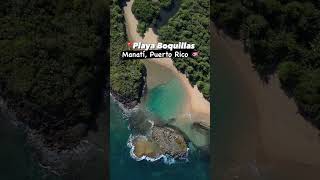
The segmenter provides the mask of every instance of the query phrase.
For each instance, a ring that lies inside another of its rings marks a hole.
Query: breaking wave
[[[157,157],[154,158],[146,156],[145,155],[141,157],[137,157],[134,153],[135,147],[133,144],[133,140],[136,138],[142,138],[145,140],[147,140],[147,137],[142,135],[135,135],[137,136],[130,135],[128,140],[127,145],[130,149],[130,155],[134,160],[139,161],[145,160],[150,162],[154,162],[159,160],[163,160],[163,163],[169,165],[174,164],[179,161],[180,162],[186,162],[190,161],[188,159],[189,148],[187,148],[187,153],[186,157],[182,158],[180,158],[177,160],[169,155],[165,154],[162,154]]]

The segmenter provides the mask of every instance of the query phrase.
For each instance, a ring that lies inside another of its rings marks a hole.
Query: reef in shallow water
[[[151,130],[151,133],[146,136],[139,136],[131,137],[128,144],[131,149],[131,155],[137,160],[141,160],[145,159],[147,160],[154,161],[159,159],[163,157],[170,157],[174,159],[186,159],[188,154],[188,148],[187,143],[183,136],[176,130],[169,127],[165,127],[153,126]]]

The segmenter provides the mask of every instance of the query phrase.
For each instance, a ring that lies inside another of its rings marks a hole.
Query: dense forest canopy
[[[175,65],[180,72],[186,74],[192,85],[196,85],[203,94],[205,98],[210,99],[209,90],[210,92],[210,75],[209,48],[210,44],[209,23],[209,6],[210,2],[207,0],[179,0],[180,8],[176,14],[169,19],[168,23],[158,30],[159,37],[159,41],[163,43],[171,43],[184,42],[193,43],[196,45],[196,49],[200,52],[200,56],[194,59],[192,58],[177,58],[173,59]],[[159,17],[161,8],[171,9],[174,2],[174,0],[162,0],[158,1],[144,0],[135,0],[133,4],[133,12],[139,21],[138,30],[142,35],[145,32],[147,28],[154,25]]]
[[[210,54],[209,49],[210,45],[209,22],[209,6],[210,2],[207,0],[181,0],[181,5],[179,10],[176,15],[169,20],[168,24],[160,28],[159,32],[159,41],[165,43],[172,43],[183,42],[194,43],[196,46],[196,48],[200,53],[199,57],[195,58],[174,58],[174,64],[180,72],[186,74],[192,85],[197,85],[199,89],[203,94],[205,98],[210,99]]]
[[[132,11],[133,13],[139,21],[137,30],[138,28],[139,33],[143,36],[147,29],[153,25],[155,25],[157,18],[159,18],[161,8],[168,8],[172,5],[173,1],[174,0],[134,0],[133,6],[132,7]]]
[[[0,16],[1,27],[0,32],[0,96],[5,99],[11,109],[17,112],[18,119],[24,120],[31,127],[45,134],[48,141],[58,141],[63,142],[70,141],[65,132],[80,123],[89,124],[94,121],[95,116],[104,84],[106,55],[105,39],[106,31],[106,6],[104,0],[22,0],[18,1],[12,0],[1,0],[0,5],[1,9]]]
[[[110,80],[111,90],[114,95],[118,96],[118,100],[125,104],[129,106],[133,106],[140,101],[140,97],[142,96],[142,92],[144,84],[145,68],[142,62],[133,60],[134,61],[124,61],[120,59],[121,51],[127,50],[127,37],[123,13],[120,5],[120,1],[116,0],[113,0],[111,6],[111,23],[110,40],[111,46],[110,53],[111,51],[110,64]]]
[[[265,78],[277,71],[283,88],[294,97],[302,113],[312,121],[316,126],[320,127],[320,40],[320,4],[318,0],[242,0],[214,0],[212,7],[212,13],[213,19],[216,25],[235,37],[240,38],[244,41],[246,47],[251,54],[253,62],[257,71],[261,74],[261,77]]]

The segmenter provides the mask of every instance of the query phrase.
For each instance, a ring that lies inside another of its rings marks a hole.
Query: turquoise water
[[[124,113],[114,101],[110,99],[110,168],[111,180],[176,180],[181,178],[184,180],[209,180],[208,169],[209,165],[207,160],[201,158],[199,153],[196,151],[191,151],[189,155],[189,161],[187,162],[171,164],[171,165],[164,164],[161,160],[153,162],[144,161],[137,161],[132,158],[131,157],[129,152],[130,150],[127,146],[128,139],[131,132],[128,128],[128,118]]]
[[[162,119],[167,120],[176,117],[176,115],[180,109],[182,104],[184,103],[184,96],[185,96],[183,88],[179,80],[177,79],[172,79],[166,83],[158,86],[148,91],[148,93],[146,103],[146,109]]]

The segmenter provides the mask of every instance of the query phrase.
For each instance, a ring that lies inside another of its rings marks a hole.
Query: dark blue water
[[[66,175],[62,177],[55,176],[54,174],[47,172],[47,170],[42,168],[37,160],[36,152],[31,145],[27,143],[26,134],[23,128],[19,128],[12,124],[12,123],[8,117],[0,112],[0,140],[1,144],[0,153],[0,180],[70,180],[68,179],[86,180],[90,179],[95,180],[105,180],[105,168],[104,161],[105,153],[96,149],[92,150],[89,158],[85,158],[71,167],[70,171],[68,171]],[[101,130],[90,134],[88,138],[89,141],[98,145],[105,142],[105,134],[106,130],[99,126]],[[104,121],[107,118],[99,118]],[[94,137],[95,141],[91,141]]]
[[[22,129],[18,128],[11,123],[9,119],[0,112],[0,140],[1,144],[0,153],[0,180],[57,180],[58,178],[47,174],[44,169],[41,168],[38,163],[33,157],[33,153],[32,149],[26,142],[26,136]]]
[[[141,161],[137,161],[131,158],[129,151],[131,150],[127,146],[127,142],[131,131],[127,128],[128,124],[127,117],[118,105],[112,100],[110,100],[110,151],[111,149],[110,158],[110,166],[111,180],[176,180],[181,178],[184,180],[209,180],[208,161],[200,158],[200,154],[196,151],[191,151],[189,155],[189,162],[182,162],[169,165],[166,164],[161,160],[155,162]]]

